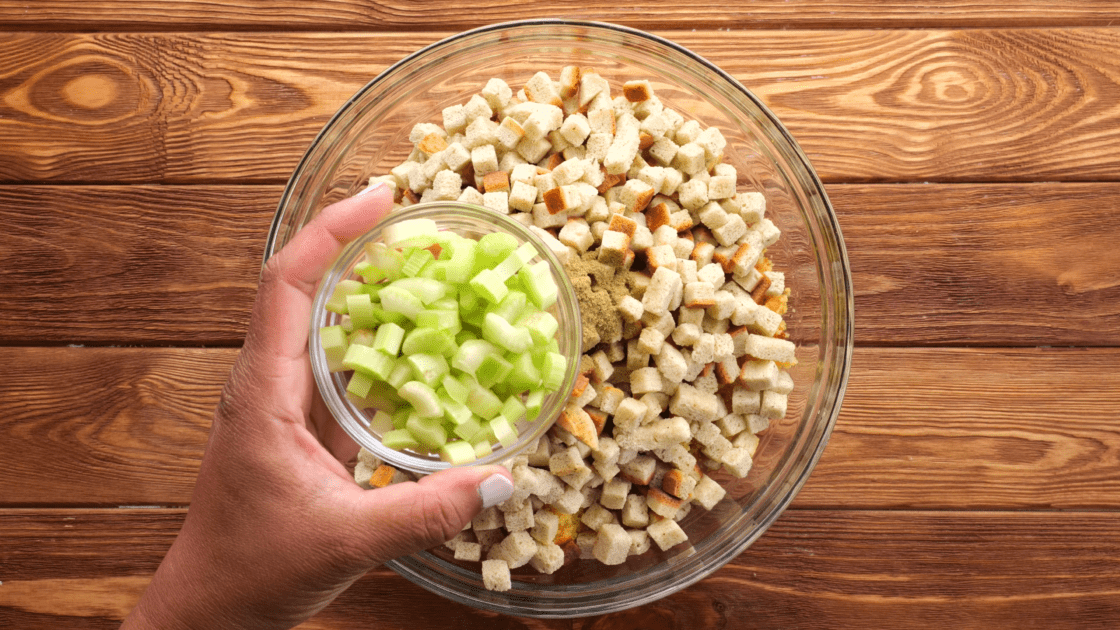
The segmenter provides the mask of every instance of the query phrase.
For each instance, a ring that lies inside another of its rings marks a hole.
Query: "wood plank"
[[[1087,0],[1058,4],[1037,0],[1024,0],[1005,6],[959,0],[920,5],[876,0],[855,0],[839,5],[811,0],[761,0],[746,4],[698,2],[685,6],[671,2],[652,0],[626,4],[558,0],[525,2],[493,1],[469,6],[452,0],[437,0],[419,3],[390,0],[312,0],[305,2],[252,0],[175,2],[167,0],[126,0],[102,1],[92,5],[74,0],[39,0],[33,12],[15,0],[0,0],[0,28],[90,31],[164,30],[168,28],[228,30],[247,29],[304,30],[404,30],[463,29],[534,16],[560,16],[571,19],[606,21],[642,28],[898,28],[964,26],[1110,26],[1120,13],[1109,3]]]
[[[1114,98],[1120,78],[1114,51],[1120,43],[1120,32],[1113,29],[995,29],[991,30],[729,31],[670,31],[665,34],[718,64],[756,92],[785,122],[827,182],[1120,180],[1120,107]],[[389,64],[448,33],[363,33],[196,33],[86,35],[12,32],[0,40],[0,81],[8,87],[0,107],[0,143],[9,148],[0,158],[0,182],[283,182],[319,129],[347,98]]]
[[[857,347],[844,406],[821,462],[795,502],[800,507],[967,509],[1120,509],[1120,478],[1115,473],[1120,456],[1120,426],[1116,421],[1116,392],[1120,390],[1120,349],[902,349]],[[11,438],[0,443],[0,505],[172,505],[188,503],[214,405],[236,352],[230,349],[2,348],[0,358],[8,376],[0,382],[0,431]]]
[[[384,628],[445,628],[450,618],[458,628],[671,628],[676,629],[736,627],[809,629],[847,627],[928,628],[932,625],[960,628],[1111,628],[1120,614],[1120,540],[1113,513],[1061,513],[909,512],[788,510],[751,548],[708,578],[684,590],[639,609],[579,620],[539,620],[499,616],[442,600],[385,569],[375,569],[301,629],[368,628],[372,618]],[[112,628],[131,608],[181,524],[182,511],[76,510],[0,511],[0,561],[6,573],[0,592],[0,621],[11,627]]]
[[[846,238],[856,293],[857,344],[1120,346],[1120,257],[1120,214],[1102,210],[1101,200],[1120,197],[1120,184],[1013,184],[1005,185],[830,185],[828,189]],[[281,186],[0,186],[0,265],[0,343],[41,345],[62,343],[119,344],[238,345],[245,332],[265,239]],[[22,261],[42,259],[45,252],[54,266],[30,269]]]

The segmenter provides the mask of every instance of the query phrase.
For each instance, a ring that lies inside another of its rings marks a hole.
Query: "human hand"
[[[454,468],[411,482],[370,490],[360,488],[342,464],[357,453],[358,448],[338,427],[318,395],[307,354],[311,305],[317,282],[347,242],[365,232],[391,208],[392,197],[383,185],[324,209],[266,264],[245,340],[218,405],[185,524],[124,628],[226,628],[290,628],[311,617],[377,563],[437,545],[458,533],[481,508],[504,501],[514,489],[508,471],[499,466]]]

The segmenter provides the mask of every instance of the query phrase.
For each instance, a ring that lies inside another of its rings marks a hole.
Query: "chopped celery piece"
[[[546,392],[542,390],[532,390],[526,397],[525,403],[526,405],[526,417],[529,422],[535,421],[541,413],[544,400],[546,396]]]
[[[512,325],[519,320],[524,312],[527,301],[525,293],[518,291],[510,291],[497,306],[490,311]]]
[[[497,347],[485,340],[478,339],[465,341],[461,343],[451,362],[451,367],[473,376],[487,356],[496,355],[500,352]]]
[[[410,292],[404,289],[393,286],[389,286],[382,290],[379,296],[381,298],[382,308],[389,312],[399,313],[411,320],[415,320],[416,316],[423,310],[423,305],[420,299]]]
[[[513,446],[518,436],[516,428],[503,416],[499,415],[489,420],[489,425],[494,434],[495,438],[506,448]]]
[[[411,365],[405,360],[399,360],[394,363],[394,366],[386,380],[389,385],[399,390],[403,385],[413,378],[413,370]]]
[[[447,277],[448,262],[436,260],[428,264],[418,273],[416,277],[424,279],[431,279],[436,281],[445,282]]]
[[[453,425],[457,426],[468,421],[473,417],[473,413],[465,404],[457,402],[445,396],[441,396],[440,399],[444,409],[444,417]]]
[[[320,342],[323,348],[329,372],[337,372],[345,369],[342,362],[349,344],[346,333],[340,325],[321,327],[319,331],[320,338]]]
[[[521,245],[507,256],[501,263],[494,267],[495,273],[504,281],[512,277],[523,267],[537,255],[537,251],[532,243],[526,242]]]
[[[350,345],[357,344],[372,347],[375,340],[375,334],[372,329],[365,328],[361,328],[352,331],[348,338],[348,342]]]
[[[560,387],[563,380],[567,367],[567,360],[563,355],[553,352],[548,352],[544,358],[542,368],[542,386],[547,389],[554,390]]]
[[[438,354],[430,354],[416,353],[407,357],[406,362],[410,365],[417,380],[421,382],[430,389],[434,388],[443,377],[449,373],[449,367],[445,358]]]
[[[449,442],[439,449],[439,454],[441,459],[453,465],[459,465],[469,463],[476,460],[475,449],[469,442],[461,441]]]
[[[352,375],[347,386],[347,392],[359,398],[366,398],[373,383],[374,378],[356,370]]]
[[[382,410],[377,410],[371,419],[369,425],[370,430],[378,434],[383,434],[394,429],[391,415]]]
[[[386,380],[394,365],[394,360],[383,353],[377,351],[370,347],[356,344],[350,344],[343,358],[342,363],[345,368],[351,370],[375,377],[379,380]]]
[[[420,444],[408,429],[404,427],[385,432],[381,438],[382,443],[388,448],[395,450],[415,450],[419,448]]]
[[[478,433],[483,428],[477,416],[472,415],[469,419],[461,423],[454,427],[453,433],[464,440],[472,440]]]
[[[527,329],[531,336],[534,344],[545,344],[554,339],[559,327],[558,321],[550,313],[543,311],[537,311],[527,315],[518,321],[518,325]]]
[[[435,220],[419,218],[417,219],[406,220],[386,227],[384,231],[384,239],[386,244],[391,246],[406,240],[422,236],[433,236],[438,234],[438,227]]]
[[[375,380],[365,398],[359,401],[355,401],[355,404],[362,408],[373,408],[384,411],[388,413],[393,413],[406,403],[396,394],[396,388],[394,388],[384,381]]]
[[[411,251],[407,256],[401,271],[402,275],[406,278],[413,277],[420,273],[425,266],[434,260],[433,254],[428,249],[416,249]]]
[[[494,313],[487,313],[484,318],[482,330],[484,339],[513,353],[521,353],[527,351],[532,344],[531,335],[527,329],[515,326]]]
[[[422,418],[438,418],[444,414],[437,394],[431,387],[424,383],[417,381],[409,381],[398,390],[398,394],[406,401],[411,404],[417,415]]]
[[[465,403],[469,392],[468,387],[453,375],[447,374],[442,378],[440,382],[443,388],[451,399],[460,403]]]
[[[473,443],[476,459],[481,459],[492,454],[493,450],[490,441],[477,441]]]
[[[509,396],[503,405],[500,415],[515,423],[525,414],[526,406],[518,396]]]
[[[510,234],[501,232],[492,232],[483,236],[478,242],[478,252],[476,256],[475,271],[482,269],[492,269],[498,265],[511,253],[518,247],[517,238]]]
[[[347,311],[351,319],[352,324],[357,328],[371,328],[377,325],[378,321],[374,315],[374,307],[370,295],[363,293],[358,293],[346,297]]]
[[[455,341],[460,346],[467,341],[480,339],[476,332],[469,329],[464,329],[456,334]]]
[[[381,272],[382,277],[375,280],[373,275],[369,275],[366,281],[370,282],[379,281],[383,279],[394,280],[400,276],[400,271],[404,261],[404,257],[402,253],[387,246],[383,243],[367,243],[364,248],[367,259],[373,267]]]
[[[428,310],[443,311],[454,311],[458,316],[459,306],[458,296],[453,292],[448,294],[449,295],[434,301],[428,304]]]
[[[482,302],[480,296],[467,284],[463,284],[459,290],[459,307],[461,312],[470,313],[481,309]]]
[[[394,357],[398,355],[405,332],[403,328],[393,323],[389,322],[383,324],[378,327],[373,343],[372,347],[377,350]]]
[[[394,282],[388,286],[406,290],[411,293],[421,300],[422,304],[429,304],[446,296],[451,292],[451,287],[445,283],[440,281],[428,278],[415,278],[411,277],[401,279]]]
[[[481,427],[477,433],[468,439],[473,443],[478,444],[482,443],[491,444],[496,440],[492,429],[489,422],[481,422]]]
[[[475,277],[470,280],[469,286],[481,297],[492,304],[496,304],[503,299],[509,290],[504,281],[492,269],[482,269]]]
[[[345,332],[350,333],[354,331],[353,325],[348,315],[343,315],[340,320],[338,325],[342,327]]]
[[[420,444],[432,450],[436,450],[443,446],[447,440],[447,433],[438,418],[425,418],[418,415],[414,415],[406,422],[406,428]]]
[[[557,301],[558,291],[547,262],[543,260],[521,268],[518,273],[522,284],[530,300],[540,309],[547,309]]]
[[[462,328],[457,307],[450,310],[437,310],[431,309],[423,311],[417,315],[416,321],[418,328],[438,329],[449,332],[453,335],[457,334]]]
[[[530,353],[523,353],[518,355],[511,361],[513,368],[506,383],[512,392],[519,393],[532,389],[538,388],[541,383],[541,377],[540,372],[534,363]]]
[[[324,306],[327,310],[338,314],[347,314],[346,300],[348,296],[358,293],[361,288],[362,283],[355,280],[346,279],[338,281],[331,295]]]
[[[453,333],[447,330],[431,328],[414,328],[404,339],[402,346],[402,351],[405,356],[412,354],[419,353],[446,355],[454,354],[448,351],[449,347],[454,344]]]
[[[392,424],[395,429],[403,429],[410,415],[412,415],[412,410],[407,407],[402,407],[391,414]]]
[[[512,364],[497,354],[490,354],[485,357],[479,366],[475,376],[481,385],[488,388],[492,388],[499,383],[505,380],[509,375],[512,369]]]
[[[448,261],[447,276],[447,281],[459,284],[465,283],[470,277],[475,265],[478,241],[463,238],[455,241],[453,251]]]
[[[497,415],[500,411],[502,407],[502,400],[498,397],[490,390],[475,382],[471,387],[466,404],[473,412],[482,418],[487,420]]]

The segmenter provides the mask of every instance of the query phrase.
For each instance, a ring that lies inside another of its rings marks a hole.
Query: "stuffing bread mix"
[[[517,487],[509,501],[483,511],[447,545],[457,560],[479,562],[486,589],[509,590],[512,570],[526,566],[548,574],[577,559],[593,559],[612,566],[655,548],[666,550],[689,540],[679,523],[693,509],[711,510],[725,497],[725,489],[710,475],[718,469],[740,479],[749,473],[762,431],[785,415],[793,381],[787,370],[797,360],[783,320],[790,292],[782,272],[773,269],[765,251],[780,238],[780,231],[766,216],[766,199],[760,191],[738,191],[736,169],[722,160],[727,143],[719,128],[706,127],[661,104],[648,80],[627,81],[616,91],[593,69],[568,66],[554,79],[544,72],[535,73],[517,92],[497,77],[466,102],[444,109],[441,123],[417,123],[409,136],[414,148],[407,160],[369,183],[387,182],[399,208],[425,201],[459,201],[483,206],[524,223],[556,254],[573,280],[584,318],[583,349],[576,386],[554,427],[526,454],[507,461]],[[362,451],[354,476],[364,486],[379,487],[410,478]]]

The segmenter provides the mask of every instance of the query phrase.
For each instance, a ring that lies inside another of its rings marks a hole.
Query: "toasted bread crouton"
[[[487,590],[500,592],[510,590],[511,586],[511,577],[509,564],[505,560],[499,559],[489,559],[483,561],[481,571],[484,585]]]
[[[482,181],[484,193],[503,192],[508,192],[510,189],[509,175],[504,171],[493,171],[483,176]]]
[[[653,91],[648,80],[632,80],[623,84],[623,94],[627,100],[633,103],[647,101],[653,96]]]
[[[683,472],[679,469],[674,468],[666,473],[661,483],[661,488],[667,493],[675,497],[683,500],[687,500],[691,499],[693,491],[698,481],[690,474]]]
[[[687,535],[675,520],[671,518],[664,518],[648,526],[646,529],[650,537],[658,546],[663,551],[667,550],[687,540]]]
[[[392,466],[385,464],[381,464],[372,473],[368,481],[370,488],[382,488],[391,484],[398,471]]]
[[[559,94],[563,99],[568,99],[574,96],[578,93],[581,82],[581,70],[578,66],[570,65],[562,68],[560,73],[559,80],[560,85]]]
[[[625,562],[633,542],[632,538],[622,526],[614,523],[606,523],[597,530],[598,534],[592,552],[595,558],[607,565],[617,565]]]

